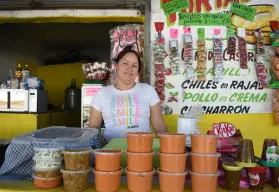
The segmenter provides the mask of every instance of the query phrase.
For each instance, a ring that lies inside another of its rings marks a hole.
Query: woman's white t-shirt
[[[160,102],[158,95],[153,87],[147,84],[141,83],[137,83],[132,89],[123,91],[118,90],[112,85],[105,87],[98,91],[93,99],[92,103],[92,107],[101,112],[105,124],[104,135],[107,141],[109,141],[114,138],[126,137],[125,132],[151,132],[150,125],[150,107]]]

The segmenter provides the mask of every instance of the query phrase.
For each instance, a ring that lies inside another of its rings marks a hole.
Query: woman
[[[150,120],[155,133],[169,132],[168,131],[161,112],[160,100],[154,88],[147,84],[139,83],[135,83],[136,77],[142,69],[142,63],[139,54],[130,47],[127,47],[119,53],[115,61],[117,73],[117,83],[103,88],[96,94],[92,102],[90,118],[89,123],[89,127],[94,128],[101,128],[102,122],[104,120],[105,127],[104,132],[104,136],[107,142],[114,138],[125,137],[125,132],[151,132],[150,125]]]

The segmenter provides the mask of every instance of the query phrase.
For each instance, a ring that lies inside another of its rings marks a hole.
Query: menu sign
[[[187,8],[189,8],[189,4],[188,0],[174,0],[169,2],[165,4],[164,3],[162,7],[165,14],[166,15],[170,15],[170,14],[178,12]]]
[[[202,108],[204,114],[229,114],[233,113],[238,114],[245,113],[249,113],[257,111],[263,111],[270,110],[270,106],[264,104],[271,100],[271,95],[267,92],[262,90],[263,89],[257,81],[240,81],[234,80],[230,81],[216,82],[210,80],[202,82],[200,81],[193,81],[187,80],[182,83],[183,94],[181,103],[182,107],[180,113],[183,114],[189,112],[194,105],[201,104]]]
[[[243,18],[252,22],[252,20],[253,22],[256,14],[256,9],[252,7],[247,6],[243,4],[235,2],[234,1],[231,5],[231,7],[230,11],[235,14]]]
[[[223,13],[213,13],[209,14],[205,13],[181,13],[183,12],[179,13],[179,20],[178,24],[184,26],[229,26],[231,23],[231,14]]]

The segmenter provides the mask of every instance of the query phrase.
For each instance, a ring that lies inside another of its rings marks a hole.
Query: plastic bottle
[[[76,85],[76,81],[77,80],[73,79],[71,81],[71,86],[65,89],[65,100],[64,107],[65,111],[73,111],[77,112],[81,111],[81,89],[77,88]]]
[[[6,87],[7,89],[11,89],[11,76],[9,76],[7,80]]]

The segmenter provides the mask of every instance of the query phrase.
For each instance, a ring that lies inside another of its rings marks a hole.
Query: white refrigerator
[[[82,89],[81,114],[81,127],[84,128],[88,127],[90,114],[92,100],[96,94],[103,86],[100,84],[83,84]]]

